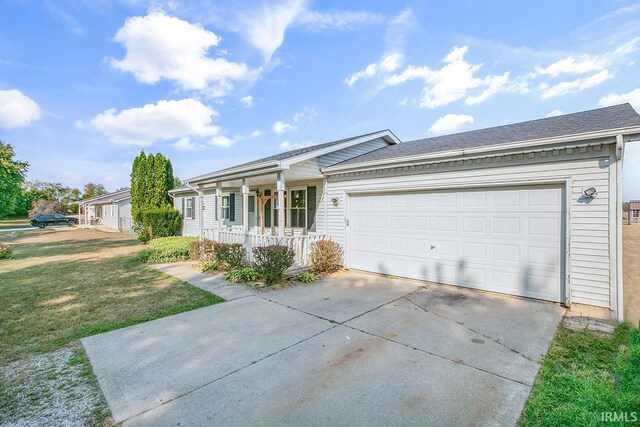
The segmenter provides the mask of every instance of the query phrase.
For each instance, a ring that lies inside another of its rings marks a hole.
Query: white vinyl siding
[[[200,212],[199,205],[199,198],[194,191],[194,193],[186,193],[176,196],[174,205],[175,209],[179,211],[183,217],[182,226],[182,231],[181,235],[186,236],[199,236],[199,216]],[[195,218],[191,220],[191,216],[187,216],[187,201],[194,197],[194,209]],[[184,212],[182,211],[183,205],[183,199],[184,201]]]
[[[507,156],[495,159],[450,162],[426,168],[411,167],[378,173],[362,173],[340,177],[329,177],[327,188],[328,233],[332,239],[345,244],[345,194],[351,192],[372,192],[402,190],[459,188],[494,185],[525,185],[542,181],[570,181],[571,187],[568,196],[570,200],[570,294],[571,302],[610,307],[611,259],[609,243],[609,208],[611,201],[609,176],[611,147],[607,145],[579,152],[575,149],[560,149],[555,152]],[[583,189],[594,186],[599,193],[595,199],[588,201],[581,198]],[[333,197],[339,199],[336,207],[330,201]]]

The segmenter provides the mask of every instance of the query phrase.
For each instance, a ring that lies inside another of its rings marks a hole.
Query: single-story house
[[[80,225],[87,227],[102,227],[123,232],[132,232],[133,228],[133,222],[131,212],[131,196],[129,190],[124,190],[106,194],[89,199],[79,201],[80,208],[79,213]]]
[[[185,186],[171,191],[175,207],[183,213],[183,234],[245,244],[249,250],[256,245],[280,243],[295,247],[298,263],[306,264],[310,242],[327,237],[342,244],[346,268],[462,286],[561,303],[586,305],[614,318],[623,318],[621,237],[622,209],[621,195],[623,147],[626,142],[640,139],[640,116],[628,103],[610,107],[467,132],[402,142],[389,129],[302,148],[187,179]]]
[[[633,200],[629,202],[629,213],[628,211],[629,219],[629,223],[637,224],[640,223],[640,200]]]

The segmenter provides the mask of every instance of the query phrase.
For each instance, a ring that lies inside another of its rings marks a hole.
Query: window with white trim
[[[227,195],[223,195],[222,198],[221,206],[222,210],[222,217],[225,221],[230,219],[230,197]]]
[[[185,208],[185,218],[191,219],[192,217],[193,211],[193,207],[192,205],[193,199],[189,197],[184,200],[186,201]]]
[[[635,218],[640,218],[640,210],[632,210],[632,217]]]
[[[306,218],[307,214],[306,197],[306,189],[292,189],[291,192],[291,205],[290,210],[291,220],[290,227],[297,227],[306,228]]]

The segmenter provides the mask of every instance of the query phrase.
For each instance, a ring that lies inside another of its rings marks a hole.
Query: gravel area
[[[107,407],[83,348],[76,342],[59,350],[17,361],[0,367],[0,426],[100,426],[109,424]]]

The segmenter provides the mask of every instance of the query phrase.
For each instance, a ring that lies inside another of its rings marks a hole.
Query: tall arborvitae
[[[167,192],[173,188],[174,182],[173,171],[171,161],[161,154],[145,154],[143,150],[135,159],[133,163],[131,175],[131,194],[132,216],[137,225],[142,225],[142,212],[148,208],[166,207],[171,206],[170,198]]]

